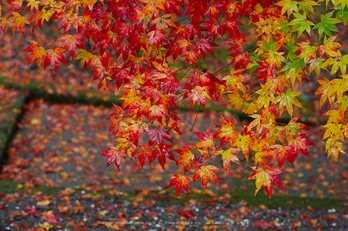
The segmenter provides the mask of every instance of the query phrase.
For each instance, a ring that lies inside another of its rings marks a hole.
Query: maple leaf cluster
[[[318,80],[321,86],[315,94],[321,95],[320,104],[328,100],[334,108],[325,114],[329,116],[324,137],[328,154],[337,158],[339,152],[343,152],[342,144],[348,135],[348,127],[345,115],[348,104],[348,99],[345,93],[348,89],[346,69],[348,56],[341,53],[341,44],[335,41],[338,30],[335,25],[342,22],[347,25],[348,5],[345,0],[325,0],[325,8],[333,10],[321,16],[320,22],[316,23],[311,19],[315,12],[314,8],[322,4],[322,0],[295,1],[291,0],[245,0],[241,1],[219,0],[206,1],[202,0],[68,0],[47,1],[41,0],[7,0],[10,8],[4,16],[0,16],[0,27],[5,32],[8,25],[12,24],[13,32],[19,30],[24,36],[27,25],[32,25],[33,34],[37,26],[42,29],[44,23],[56,23],[62,31],[60,47],[50,49],[55,43],[44,46],[32,41],[25,51],[30,52],[28,64],[36,60],[40,68],[43,58],[45,68],[50,64],[57,73],[59,63],[69,64],[64,55],[70,55],[73,60],[80,60],[81,65],[94,73],[94,79],[99,81],[98,87],[107,90],[112,83],[125,92],[120,98],[123,102],[121,106],[114,105],[115,112],[107,118],[111,121],[109,133],[114,132],[117,144],[101,154],[107,158],[107,166],[114,163],[119,168],[125,158],[137,159],[143,168],[147,158],[150,164],[157,159],[164,169],[167,159],[175,161],[176,166],[183,165],[183,174],[174,174],[168,186],[174,186],[177,194],[183,189],[189,193],[188,181],[200,181],[205,188],[209,180],[218,184],[216,172],[220,169],[213,165],[212,158],[221,158],[226,172],[231,171],[231,162],[239,164],[245,160],[252,164],[254,172],[249,179],[256,179],[256,193],[263,185],[270,198],[273,184],[284,189],[276,175],[286,160],[293,165],[299,152],[308,156],[307,146],[314,144],[306,138],[305,125],[298,122],[299,117],[294,115],[294,107],[303,108],[297,97],[302,93],[294,86],[313,71],[319,76],[321,71],[331,67],[331,75],[340,71],[343,76],[330,80],[326,78]],[[184,143],[184,147],[175,149],[179,157],[175,158],[173,144],[174,134],[182,134],[179,125],[183,122],[178,105],[188,98],[191,108],[198,104],[204,110],[208,102],[223,102],[248,115],[254,120],[241,131],[235,130],[235,119],[221,116],[222,123],[214,126],[220,129],[214,135],[208,125],[206,132],[197,132],[200,141],[190,147]],[[221,68],[211,72],[199,68],[199,63],[215,53],[220,44],[228,45],[228,55],[233,59]],[[286,125],[277,122],[284,112],[292,118]],[[175,60],[184,60],[185,66],[181,69],[174,69]],[[308,39],[312,32],[318,36],[317,42],[312,42]],[[245,45],[252,40],[255,49],[247,50]],[[191,168],[195,173],[192,178],[186,175]],[[229,74],[220,74],[221,69],[230,69]],[[185,77],[190,78],[189,82],[180,81]],[[272,166],[278,161],[278,168]],[[244,30],[245,26],[254,30]]]

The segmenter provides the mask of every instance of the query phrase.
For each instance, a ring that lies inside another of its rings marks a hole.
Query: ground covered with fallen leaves
[[[112,134],[108,135],[109,124],[105,118],[113,112],[111,108],[88,105],[66,104],[52,104],[39,100],[34,100],[26,104],[24,117],[18,125],[19,129],[8,151],[8,163],[3,166],[0,178],[4,180],[19,181],[22,187],[49,186],[76,187],[98,191],[104,188],[119,188],[128,190],[153,188],[155,187],[166,188],[174,172],[182,171],[181,166],[175,166],[175,162],[168,160],[163,169],[159,163],[146,163],[143,170],[137,159],[133,160],[127,159],[122,163],[120,171],[113,165],[105,169],[106,161],[100,154],[115,142]],[[310,159],[300,153],[293,167],[287,163],[282,169],[283,173],[280,178],[286,190],[282,191],[275,188],[276,194],[285,195],[285,194],[318,197],[331,197],[347,199],[348,185],[347,156],[341,155],[337,163],[332,159],[327,159],[324,147],[324,143],[320,141],[324,130],[321,127],[310,129],[309,138],[317,144],[310,148]],[[219,124],[221,119],[218,112],[198,113],[192,112],[183,112],[184,123],[180,124],[183,135],[174,137],[174,149],[180,147],[183,141],[191,146],[200,139],[194,132],[205,131],[208,124]],[[221,170],[217,173],[219,185],[210,182],[207,188],[211,190],[228,190],[234,187],[236,179],[250,185],[254,182],[246,179],[253,172],[246,161],[240,164],[232,164],[228,175],[223,168],[221,155],[212,160],[214,165],[221,166]],[[199,182],[195,182],[194,188],[201,189]],[[239,121],[237,129],[241,130],[243,121]],[[192,175],[195,173],[193,169],[188,175]]]
[[[145,164],[143,170],[137,160],[133,161],[126,159],[119,171],[113,166],[105,169],[106,161],[100,154],[115,142],[113,136],[107,134],[109,126],[106,117],[111,114],[113,109],[101,106],[74,104],[53,104],[40,99],[34,99],[25,104],[23,109],[24,113],[7,152],[8,156],[7,162],[2,166],[0,177],[2,181],[20,182],[14,186],[21,192],[0,192],[0,229],[7,230],[73,230],[148,229],[159,230],[234,229],[244,229],[248,230],[269,229],[289,230],[342,229],[348,228],[347,210],[325,209],[315,209],[310,205],[295,209],[269,208],[265,205],[249,205],[247,201],[243,200],[242,193],[253,195],[255,188],[253,180],[246,180],[252,171],[247,162],[232,164],[230,172],[226,174],[218,157],[213,160],[215,165],[221,166],[221,171],[217,172],[219,185],[210,182],[204,191],[198,182],[189,185],[192,193],[206,195],[204,199],[197,199],[193,196],[186,202],[165,203],[178,197],[174,196],[174,189],[167,187],[173,173],[180,171],[174,162],[167,161],[164,171],[159,163]],[[348,177],[346,156],[340,156],[337,163],[332,159],[327,159],[321,139],[323,129],[318,127],[310,129],[309,138],[316,144],[309,149],[310,159],[301,154],[297,158],[293,167],[285,164],[282,168],[284,172],[280,177],[286,191],[275,190],[274,195],[296,195],[304,198],[309,197],[341,198],[343,206],[347,205]],[[219,115],[231,116],[228,112],[222,113],[215,112],[197,113],[193,111],[186,111],[181,115],[185,119],[180,128],[184,135],[174,139],[174,149],[184,142],[191,145],[199,140],[195,132],[205,131],[208,124],[221,123]],[[52,188],[54,195],[34,189],[41,186]],[[217,195],[221,191],[228,191],[238,190],[231,195],[227,193]],[[237,129],[242,129],[243,121],[237,120]],[[293,201],[288,200],[283,203],[294,206]],[[182,192],[179,199],[186,194]]]

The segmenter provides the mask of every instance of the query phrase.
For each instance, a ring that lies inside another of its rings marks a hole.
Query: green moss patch
[[[24,92],[18,91],[0,86],[0,144],[0,166],[4,159],[6,150],[9,142],[15,130],[16,122],[20,115],[27,96]]]
[[[217,203],[228,205],[229,204],[237,204],[242,201],[243,206],[255,207],[255,206],[272,208],[293,209],[326,210],[334,207],[338,211],[342,211],[346,209],[344,205],[344,200],[327,198],[312,198],[308,197],[304,198],[299,196],[288,196],[272,195],[271,201],[266,194],[260,191],[255,197],[254,192],[249,186],[247,189],[234,189],[230,191],[226,191],[212,192],[208,190],[199,192],[190,192],[190,194],[182,193],[177,197],[173,189],[159,190],[151,190],[145,194],[143,191],[125,191],[117,196],[131,202],[139,200],[140,196],[142,201],[150,201],[154,200],[158,203],[169,205],[175,205],[188,203],[190,200],[194,200],[198,203],[213,205]],[[18,182],[12,181],[0,181],[0,193],[10,194],[15,193],[23,194],[27,190],[18,187]],[[32,193],[41,192],[46,195],[50,195],[57,196],[59,191],[65,189],[60,187],[35,187],[30,189]],[[74,189],[76,194],[89,194],[92,196],[99,196],[108,195],[111,190],[103,190],[95,193],[90,190],[78,189]]]

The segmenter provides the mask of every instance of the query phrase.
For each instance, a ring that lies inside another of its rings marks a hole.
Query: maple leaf
[[[185,143],[184,144],[184,148],[186,149],[175,149],[176,152],[182,156],[178,158],[176,162],[176,166],[184,163],[186,165],[190,165],[194,159],[195,156],[194,155],[192,152],[190,147]]]
[[[141,146],[136,154],[136,155],[138,158],[140,164],[143,169],[145,163],[145,159],[146,157],[149,161],[151,163],[149,164],[154,163],[155,158],[152,153],[151,151],[155,150],[154,149],[154,147],[146,145],[141,145]]]
[[[324,44],[319,46],[318,48],[320,53],[320,57],[322,57],[324,53],[330,58],[332,57],[340,57],[342,62],[343,60],[345,64],[341,65],[342,64],[339,65],[342,73],[345,74],[345,71],[342,69],[346,66],[347,62],[347,55],[341,57],[342,55],[340,51],[340,50],[337,49],[344,46],[339,43],[334,41],[337,37],[338,35],[327,38],[325,35],[324,40]],[[325,67],[326,65],[326,64],[322,66]],[[332,63],[328,60],[329,61],[331,65]],[[336,61],[333,64],[334,64],[338,61]],[[331,69],[335,69],[334,67]]]
[[[89,61],[92,57],[92,54],[87,51],[88,50],[82,49],[78,49],[80,52],[75,59],[76,60],[81,59],[81,68],[83,67],[86,62],[87,64],[87,68],[89,68]]]
[[[293,164],[297,156],[297,152],[294,152],[291,147],[287,146],[279,145],[274,145],[269,148],[273,149],[273,153],[272,156],[274,156],[278,157],[278,164],[280,169],[283,165],[285,161],[285,158],[293,167]]]
[[[68,63],[65,57],[62,53],[63,52],[66,50],[62,48],[55,48],[57,49],[53,50],[50,49],[46,51],[46,56],[44,62],[44,68],[46,68],[50,62],[52,67],[53,65],[55,73],[57,74],[58,65],[58,61],[62,62],[63,63],[68,65]]]
[[[207,165],[205,166],[201,166],[200,168],[195,174],[193,178],[193,181],[194,183],[201,178],[201,182],[204,189],[205,188],[207,184],[209,179],[216,184],[218,184],[218,180],[216,175],[213,171],[219,170],[218,168],[212,165]]]
[[[318,76],[320,75],[322,64],[323,66],[323,59],[319,58],[315,58],[317,59],[311,59],[309,62],[310,66],[309,67],[309,73],[310,75],[312,71],[315,70],[315,72],[317,75]],[[346,65],[343,66],[346,67]],[[344,72],[345,74],[345,71]]]
[[[105,156],[108,157],[107,161],[106,168],[114,162],[119,171],[120,164],[121,166],[122,161],[125,157],[125,154],[121,151],[116,148],[117,147],[110,146],[110,149],[102,153],[101,156]]]
[[[11,12],[13,16],[10,18],[8,20],[9,23],[14,23],[13,30],[13,32],[14,34],[19,26],[20,31],[24,37],[25,31],[25,24],[30,24],[30,22],[25,17],[20,15],[19,13],[15,12]]]
[[[36,10],[34,9],[39,10],[40,1],[34,0],[29,0],[27,6],[26,4],[26,8],[30,8],[30,12],[31,11]]]
[[[286,93],[281,96],[279,100],[280,109],[280,115],[281,115],[285,107],[292,118],[293,109],[292,104],[301,108],[302,108],[302,106],[299,101],[295,98],[297,96],[302,94],[300,93],[292,91],[289,87],[289,89],[287,89]]]
[[[204,149],[213,149],[211,148],[215,147],[213,139],[213,135],[211,131],[207,125],[207,133],[199,132],[195,132],[196,135],[202,140],[196,143],[193,148],[200,148],[204,147]]]
[[[204,28],[206,29],[204,30],[208,31],[208,36],[213,36],[213,40],[215,40],[218,34],[223,35],[222,27],[221,25],[216,23],[212,20],[211,20],[203,22],[208,26]]]
[[[207,8],[205,12],[204,11],[204,15],[205,15],[209,14],[209,18],[212,19],[214,18],[216,21],[219,21],[218,15],[219,13],[223,13],[222,8],[221,10],[221,6],[223,6],[223,4],[215,3],[214,3],[208,7]]]
[[[250,145],[250,148],[255,151],[255,165],[257,166],[258,163],[260,163],[264,166],[268,167],[269,166],[266,159],[265,160],[265,156],[272,156],[272,152],[269,150],[268,145],[270,141],[270,138],[268,137],[261,137],[261,139],[254,139]]]
[[[115,112],[114,112],[108,117],[107,118],[108,120],[112,120],[112,122],[109,128],[109,135],[110,133],[110,132],[114,130],[117,125],[122,118],[123,116],[123,112],[122,108],[117,105],[113,104]]]
[[[326,100],[328,98],[331,105],[332,106],[334,102],[335,95],[334,95],[338,89],[339,85],[334,83],[334,81],[330,81],[326,78],[324,76],[324,80],[318,80],[318,81],[322,86],[318,88],[318,90],[314,93],[315,95],[322,94],[320,100],[320,106],[324,105],[323,104]]]
[[[226,172],[227,174],[229,171],[230,167],[230,163],[231,161],[235,163],[239,163],[239,158],[234,154],[240,150],[233,148],[231,148],[223,152],[222,153],[223,165]]]
[[[297,1],[289,0],[284,0],[279,2],[275,5],[281,6],[282,7],[281,14],[282,16],[286,11],[287,13],[287,17],[289,18],[292,13],[293,12],[297,12],[298,10],[298,6],[297,8],[298,3]]]
[[[270,50],[269,49],[268,53],[263,54],[262,57],[266,58],[266,60],[269,64],[277,66],[277,67],[280,71],[281,68],[281,64],[285,61],[285,59],[282,55],[285,53],[283,52],[278,52]]]
[[[148,34],[149,38],[149,45],[153,45],[154,44],[158,51],[160,48],[160,46],[161,42],[165,42],[167,41],[167,37],[163,34],[163,31],[158,30],[156,31],[152,31]]]
[[[294,139],[289,142],[289,146],[296,154],[299,151],[308,157],[309,157],[308,151],[306,146],[309,145],[313,145],[315,144],[311,141],[305,138],[304,137],[308,134],[306,133],[301,133]]]
[[[2,30],[4,34],[6,30],[6,24],[9,23],[7,19],[2,17],[0,17],[0,27]]]
[[[189,96],[191,103],[191,108],[197,100],[200,104],[205,110],[206,98],[213,99],[213,97],[209,91],[210,87],[208,86],[200,87],[202,86],[196,86],[193,88],[190,86],[189,86],[185,89],[190,89],[184,95],[183,99],[185,99]]]
[[[294,13],[294,15],[296,18],[297,19],[293,19],[288,25],[292,25],[293,26],[292,31],[297,31],[299,37],[303,32],[305,29],[307,33],[310,34],[311,26],[315,25],[314,24],[314,23],[308,20],[307,19],[306,15],[302,15],[297,13]]]
[[[186,57],[185,62],[186,66],[188,65],[191,60],[192,65],[193,63],[197,68],[197,59],[199,58],[203,58],[203,57],[199,52],[198,54],[198,49],[193,49],[193,50],[185,52],[185,53],[181,55],[184,57]]]
[[[174,94],[176,90],[181,90],[181,88],[176,79],[168,78],[161,78],[157,80],[164,83],[163,84],[161,88],[164,89],[163,92],[165,94]]]
[[[332,36],[331,31],[336,32],[338,32],[338,29],[333,25],[341,22],[339,19],[335,18],[331,18],[332,14],[333,16],[333,11],[325,15],[322,14],[321,17],[321,22],[316,24],[313,29],[318,29],[318,33],[320,37],[324,33],[329,36],[331,37]]]
[[[254,70],[253,73],[259,73],[255,80],[259,79],[263,79],[264,83],[266,83],[268,79],[272,79],[276,77],[275,76],[273,73],[274,69],[274,65],[272,65],[266,62],[267,61],[263,62],[256,61],[256,63],[260,66]]]
[[[30,41],[32,45],[26,48],[24,51],[31,52],[32,52],[29,57],[28,61],[28,65],[34,61],[36,58],[39,68],[41,68],[42,58],[46,53],[45,49],[43,47],[39,46],[37,42],[33,41]]]
[[[72,35],[65,34],[67,35],[63,35],[57,39],[60,40],[64,40],[64,41],[61,46],[61,48],[68,48],[70,54],[72,58],[75,56],[76,48],[77,46],[81,48],[85,49],[85,47],[81,39],[83,38],[83,35],[79,33]]]
[[[301,52],[299,56],[300,58],[304,58],[305,63],[306,63],[313,57],[314,60],[316,57],[316,52],[318,48],[310,45],[310,41],[306,38],[306,42],[297,43],[300,47],[300,49],[296,53]]]
[[[302,10],[304,14],[304,15],[308,15],[310,11],[312,14],[316,14],[315,13],[313,6],[317,6],[321,5],[316,2],[312,0],[302,0],[304,1],[299,1],[299,10]]]
[[[161,124],[162,122],[163,115],[168,116],[169,116],[168,111],[168,105],[161,104],[159,105],[153,105],[148,109],[150,113],[150,118],[151,122],[155,117]]]
[[[236,140],[238,136],[236,132],[234,131],[235,121],[234,117],[232,117],[230,121],[224,117],[222,116],[221,116],[223,123],[223,124],[216,125],[216,127],[221,127],[220,131],[215,134],[214,133],[214,138],[221,138],[220,145],[221,146],[228,142],[229,140],[233,145]]]
[[[231,74],[226,76],[221,80],[226,80],[225,84],[226,86],[230,86],[233,90],[233,88],[237,88],[243,91],[244,91],[245,88],[242,82],[251,82],[245,76],[241,75],[245,70],[246,69],[241,69],[235,70],[231,69],[230,73]]]
[[[249,55],[248,51],[242,54],[242,53],[238,51],[235,52],[228,55],[234,58],[233,59],[231,62],[231,64],[235,63],[235,69],[239,69],[241,66],[245,69],[247,65],[248,62],[250,62]]]
[[[263,169],[259,167],[252,167],[252,168],[255,172],[247,179],[255,179],[256,190],[255,191],[255,197],[257,193],[261,188],[263,186],[266,192],[270,199],[271,199],[272,189],[272,183],[277,186],[283,190],[285,190],[284,189],[280,181],[276,175],[282,172],[278,169],[276,169],[272,168],[274,164],[271,164],[269,168]]]
[[[238,149],[242,149],[244,155],[247,160],[248,160],[249,154],[249,145],[250,145],[252,141],[251,139],[255,134],[251,131],[247,131],[249,130],[247,126],[245,126],[243,131],[240,135],[239,133],[236,144]]]
[[[164,165],[165,167],[166,160],[167,158],[171,160],[176,161],[173,154],[169,149],[173,147],[172,146],[168,144],[164,144],[162,149],[158,150],[161,151],[157,154],[158,160],[158,161],[162,167],[163,169],[164,170],[165,170]]]
[[[214,54],[214,50],[213,52],[212,47],[216,47],[218,45],[213,42],[209,41],[210,40],[209,36],[208,38],[201,38],[199,42],[195,42],[196,47],[200,52],[200,53],[204,59],[206,58],[206,54],[207,52],[212,55],[215,56]]]
[[[156,129],[151,129],[146,133],[150,135],[149,144],[151,146],[156,143],[158,144],[160,148],[162,148],[164,144],[163,138],[164,139],[168,141],[173,142],[171,136],[167,133],[169,132],[164,131],[164,129],[163,127],[159,127]]]
[[[11,5],[12,5],[10,9],[7,11],[10,12],[13,10],[14,11],[18,11],[21,7],[23,3],[23,0],[7,0],[7,3]]]
[[[177,197],[182,189],[183,188],[188,194],[189,192],[189,187],[188,182],[192,180],[188,177],[184,175],[178,174],[173,174],[173,178],[174,177],[169,183],[168,187],[172,187],[175,186],[175,190]]]

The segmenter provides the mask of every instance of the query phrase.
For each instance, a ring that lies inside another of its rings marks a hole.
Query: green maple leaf
[[[306,16],[310,12],[314,14],[315,14],[313,7],[314,6],[319,5],[321,5],[315,2],[316,1],[308,0],[303,0],[299,2],[299,10],[303,10],[303,11]]]
[[[287,60],[293,61],[297,56],[295,53],[299,48],[299,47],[295,45],[294,39],[292,39],[287,43],[285,44],[285,48],[289,51],[287,55]]]
[[[289,87],[289,89],[287,89],[286,93],[281,96],[279,100],[280,110],[280,114],[282,113],[285,107],[292,118],[293,109],[292,105],[294,105],[302,108],[302,106],[299,101],[295,98],[297,96],[302,94],[300,93],[292,91]]]
[[[286,11],[287,13],[288,18],[292,13],[293,12],[297,12],[298,10],[298,6],[297,8],[298,3],[297,1],[289,0],[283,0],[276,4],[277,5],[282,7],[281,14],[282,16]]]
[[[324,33],[323,32],[327,35],[331,37],[332,36],[331,31],[336,32],[338,32],[338,30],[334,24],[336,24],[341,22],[340,20],[335,18],[331,18],[333,12],[331,12],[325,15],[321,15],[321,22],[315,25],[316,26],[312,29],[318,29],[319,36],[322,37],[320,36]]]
[[[309,70],[309,75],[314,69],[316,73],[319,77],[320,72],[322,67],[321,67],[323,63],[323,59],[319,58],[315,58],[317,59],[312,59],[308,62],[310,63]]]
[[[346,66],[348,63],[348,54],[347,54],[343,56],[342,56],[339,63],[339,66],[342,73],[344,76],[346,73]]]
[[[341,5],[335,8],[340,11],[337,12],[336,18],[343,18],[344,25],[347,25],[348,19],[348,7],[346,7],[342,5],[341,7]]]
[[[306,15],[302,15],[297,13],[294,13],[296,19],[292,20],[288,25],[292,25],[293,27],[292,31],[294,32],[298,31],[299,32],[298,35],[299,37],[303,32],[305,29],[309,35],[310,33],[311,27],[312,25],[313,27],[314,23],[308,20],[307,19]]]

